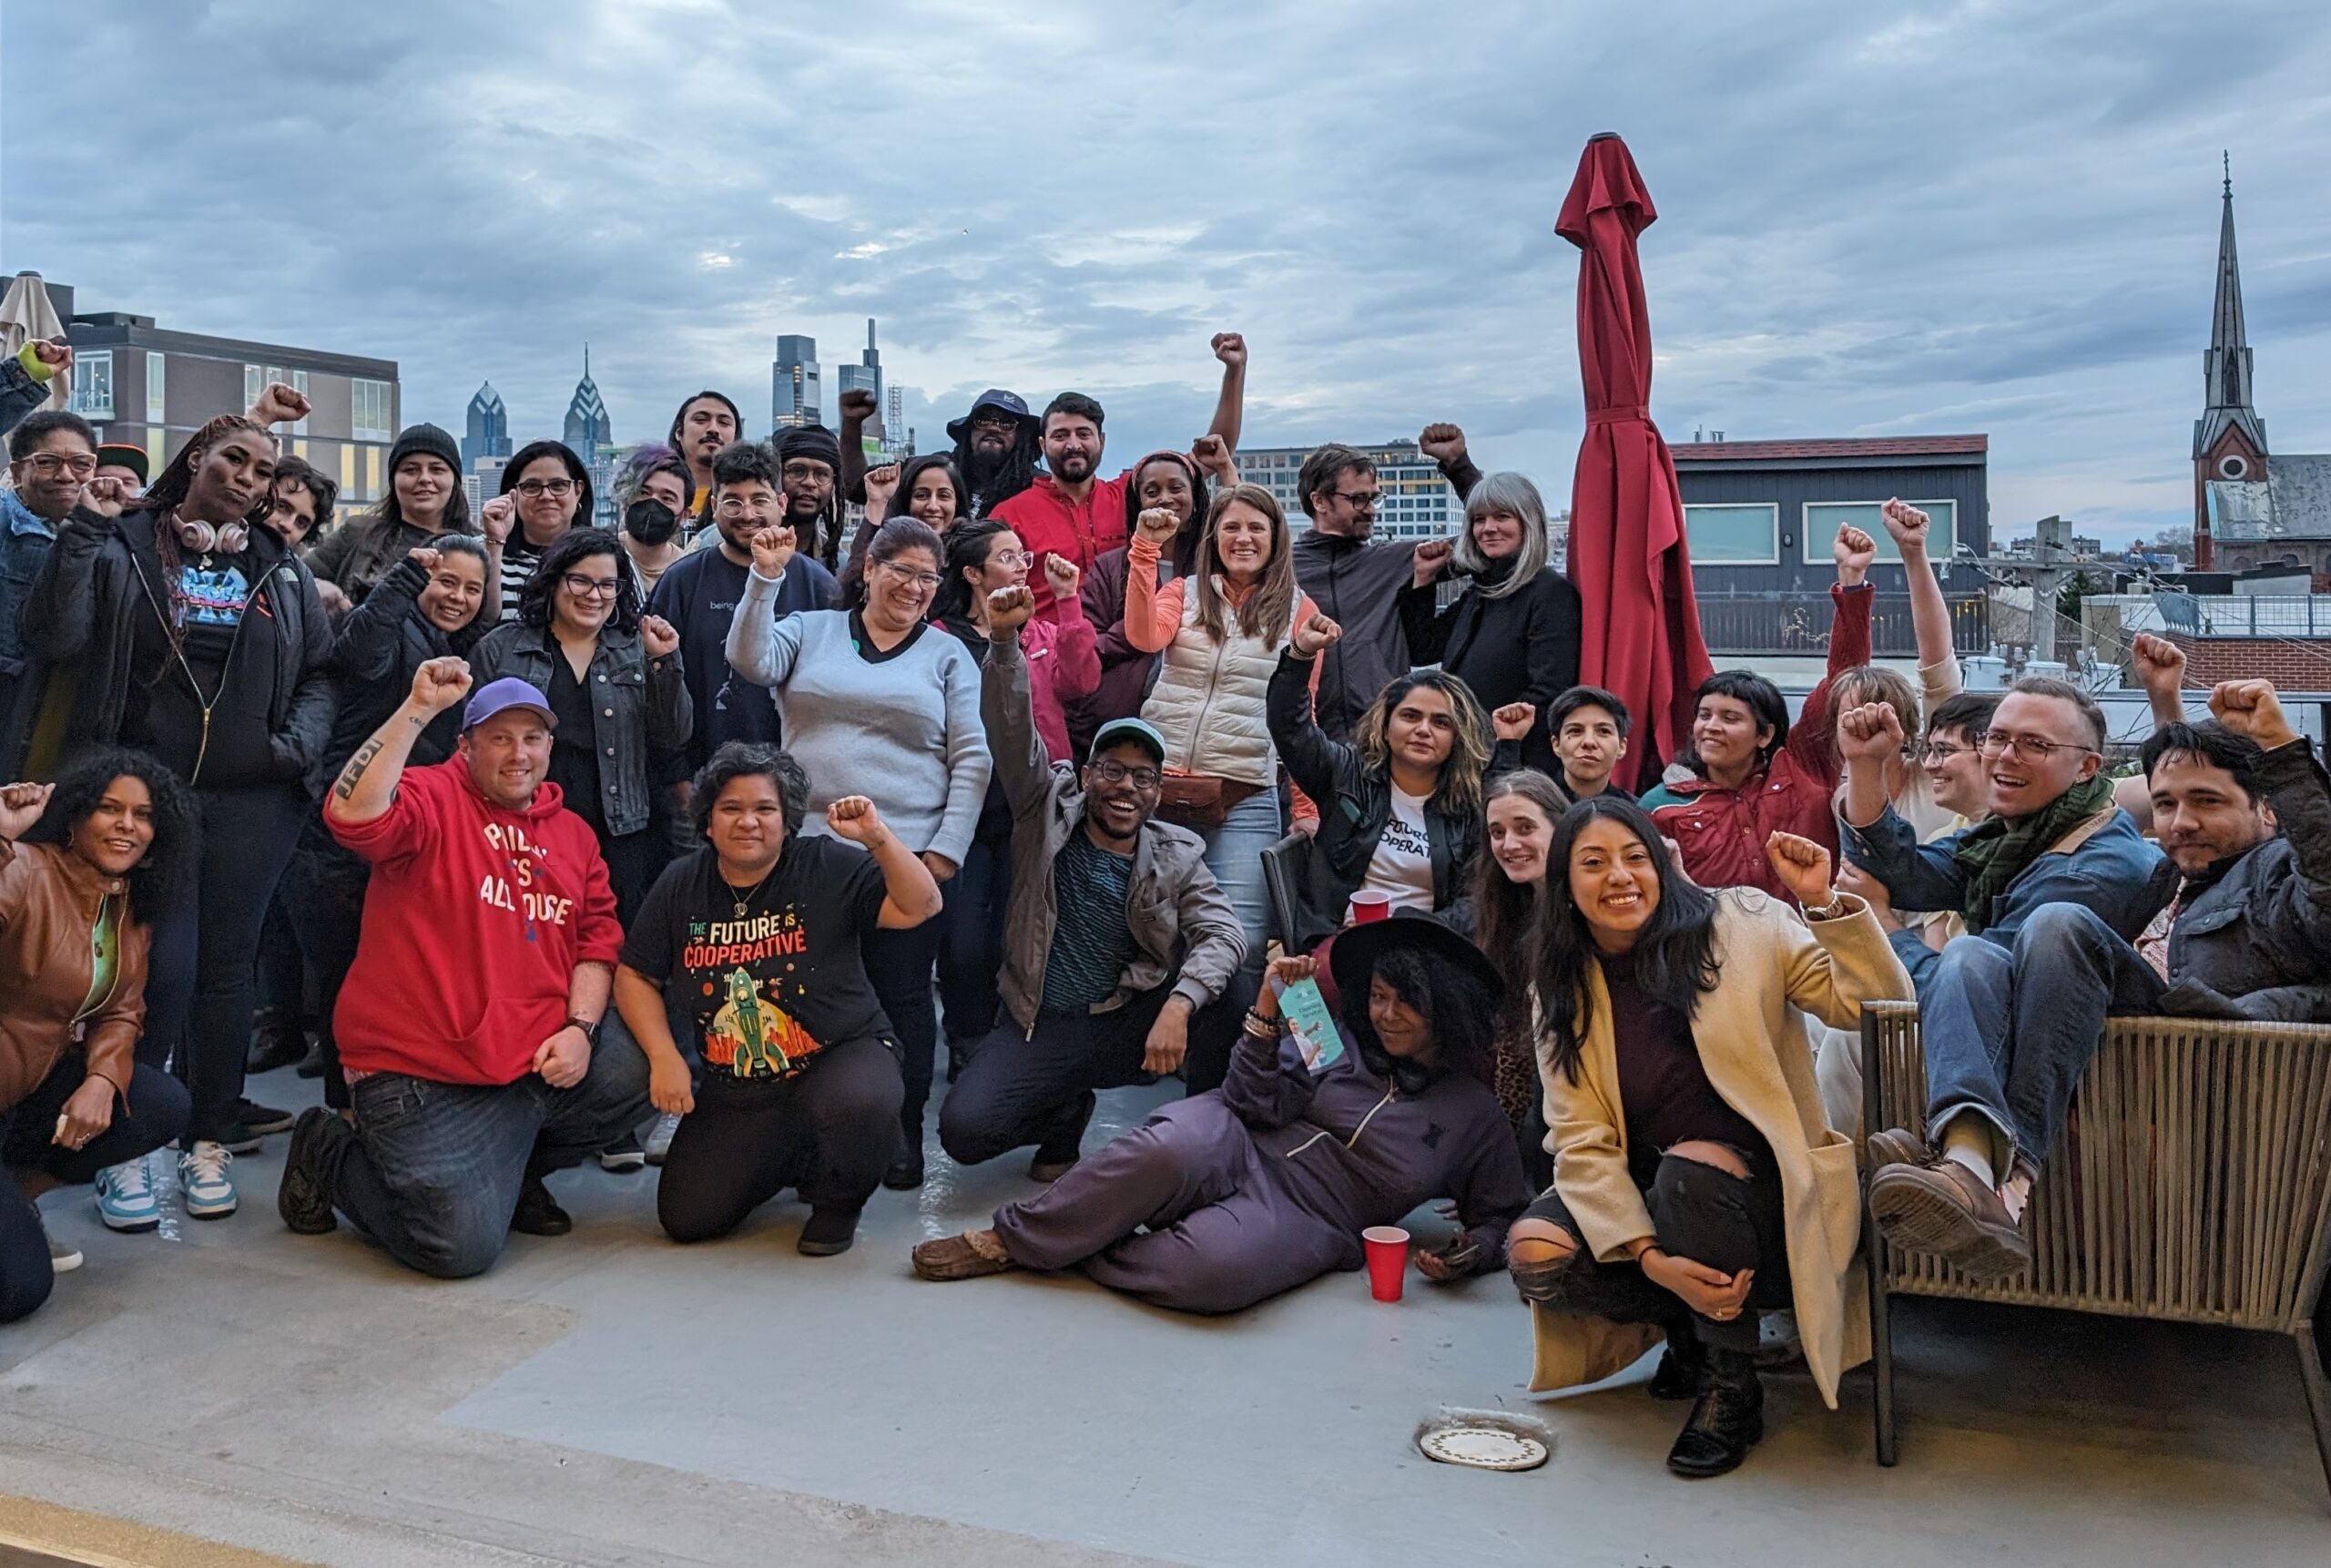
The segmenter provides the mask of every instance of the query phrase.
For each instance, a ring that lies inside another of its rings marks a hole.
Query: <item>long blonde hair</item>
[[[1197,620],[1211,639],[1220,643],[1227,634],[1228,601],[1216,579],[1228,576],[1218,550],[1217,531],[1227,508],[1240,503],[1264,514],[1272,533],[1270,551],[1256,585],[1235,611],[1240,634],[1263,639],[1266,647],[1275,647],[1288,636],[1297,599],[1289,534],[1281,506],[1267,489],[1250,483],[1243,483],[1217,494],[1209,507],[1197,554],[1199,566],[1196,579]]]

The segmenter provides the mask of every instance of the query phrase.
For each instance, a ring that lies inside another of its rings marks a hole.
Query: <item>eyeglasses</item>
[[[2059,750],[2069,750],[2081,755],[2094,751],[2094,748],[2074,743],[2061,742],[2030,735],[2003,735],[1995,731],[1987,731],[1978,738],[1977,745],[1980,755],[1986,758],[1995,758],[2012,751],[2031,761],[2045,764]]]
[[[1016,435],[1020,422],[1009,415],[982,414],[974,417],[971,423],[972,430],[986,429]]]
[[[1919,759],[1937,764],[1948,763],[1951,758],[1976,750],[1975,747],[1955,745],[1948,742],[1929,741],[1915,752]]]
[[[1032,565],[1035,557],[1032,552],[1023,549],[992,552],[989,557],[989,564],[1010,568],[1026,567]]]
[[[765,513],[775,505],[775,497],[765,497],[750,503],[741,496],[731,495],[721,498],[715,505],[718,515],[732,517],[745,515],[748,511]]]
[[[833,476],[831,469],[822,463],[794,462],[786,463],[781,471],[781,477],[786,480],[807,481],[823,480],[830,481]]]
[[[574,494],[577,487],[572,480],[562,479],[549,481],[531,480],[521,482],[513,488],[530,500],[539,499],[546,495],[555,498],[563,499]]]
[[[919,589],[927,592],[936,591],[943,580],[938,573],[916,570],[890,561],[877,564],[883,571],[902,583],[910,583]]]
[[[1112,759],[1096,761],[1091,765],[1090,771],[1096,780],[1112,784],[1121,783],[1130,779],[1137,788],[1145,790],[1157,788],[1162,780],[1161,769],[1152,767],[1129,767]]]
[[[566,574],[561,578],[565,589],[578,598],[615,598],[619,593],[622,581],[618,578],[597,579],[576,574]]]
[[[1373,511],[1378,507],[1380,498],[1379,492],[1347,492],[1338,491],[1332,493],[1336,498],[1344,502],[1355,511]]]
[[[98,463],[94,455],[70,456],[44,453],[35,454],[23,460],[34,473],[44,477],[53,477],[61,473],[68,473],[76,478],[86,479],[94,474]]]

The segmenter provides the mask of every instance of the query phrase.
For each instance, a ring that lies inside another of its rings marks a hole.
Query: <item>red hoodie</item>
[[[1035,616],[1059,622],[1082,614],[1079,606],[1055,606],[1043,566],[1046,555],[1060,555],[1088,573],[1100,555],[1128,544],[1125,494],[1134,471],[1128,470],[1110,479],[1096,478],[1084,504],[1074,504],[1049,473],[1037,473],[1029,488],[1002,503],[990,515],[1012,527],[1033,557],[1028,579],[1035,599]]]
[[[571,975],[579,962],[616,962],[622,942],[608,876],[590,826],[563,806],[560,788],[545,782],[524,811],[489,802],[473,786],[459,756],[442,763],[406,770],[388,812],[370,823],[326,822],[338,841],[372,863],[357,955],[339,998],[333,1023],[342,1063],[351,1073],[395,1072],[444,1084],[507,1084],[530,1073],[536,1050],[567,1017]]]

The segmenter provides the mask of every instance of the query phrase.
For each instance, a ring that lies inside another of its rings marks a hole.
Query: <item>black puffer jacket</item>
[[[1308,951],[1339,927],[1352,893],[1361,886],[1393,807],[1387,772],[1367,766],[1358,747],[1330,738],[1311,718],[1309,661],[1284,652],[1267,688],[1267,715],[1275,747],[1291,779],[1319,809],[1319,823],[1308,858],[1308,875],[1296,915],[1298,950]],[[1481,811],[1444,811],[1436,797],[1424,811],[1432,870],[1434,914],[1470,936],[1472,921],[1468,894],[1482,837]]]
[[[481,617],[450,636],[421,615],[417,600],[429,580],[418,563],[407,557],[381,576],[365,600],[342,619],[334,640],[331,671],[339,694],[338,713],[323,760],[326,775],[338,772],[355,750],[407,698],[417,668],[432,657],[464,657],[490,627]],[[416,741],[407,766],[425,766],[452,757],[460,728],[461,709],[454,706],[437,715]]]
[[[137,510],[113,520],[79,513],[67,519],[26,599],[23,626],[27,646],[55,667],[70,663],[77,672],[77,686],[60,765],[90,749],[111,746],[142,728],[146,687],[132,668],[138,617],[159,615],[168,591],[155,541],[156,515]],[[239,647],[238,670],[260,669],[272,679],[268,699],[269,752],[276,778],[303,780],[313,793],[324,784],[322,758],[332,727],[335,694],[327,672],[332,645],[330,624],[309,568],[266,527],[252,528],[248,571],[253,585],[243,636],[267,638],[267,653]]]

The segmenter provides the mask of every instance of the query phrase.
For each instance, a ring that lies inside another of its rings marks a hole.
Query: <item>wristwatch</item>
[[[601,1024],[599,1021],[590,1021],[570,1014],[565,1020],[562,1027],[570,1027],[580,1031],[594,1046],[598,1043],[598,1034]]]
[[[1807,906],[1803,911],[1808,921],[1835,919],[1849,911],[1842,899],[1834,898],[1828,904],[1817,908]]]

